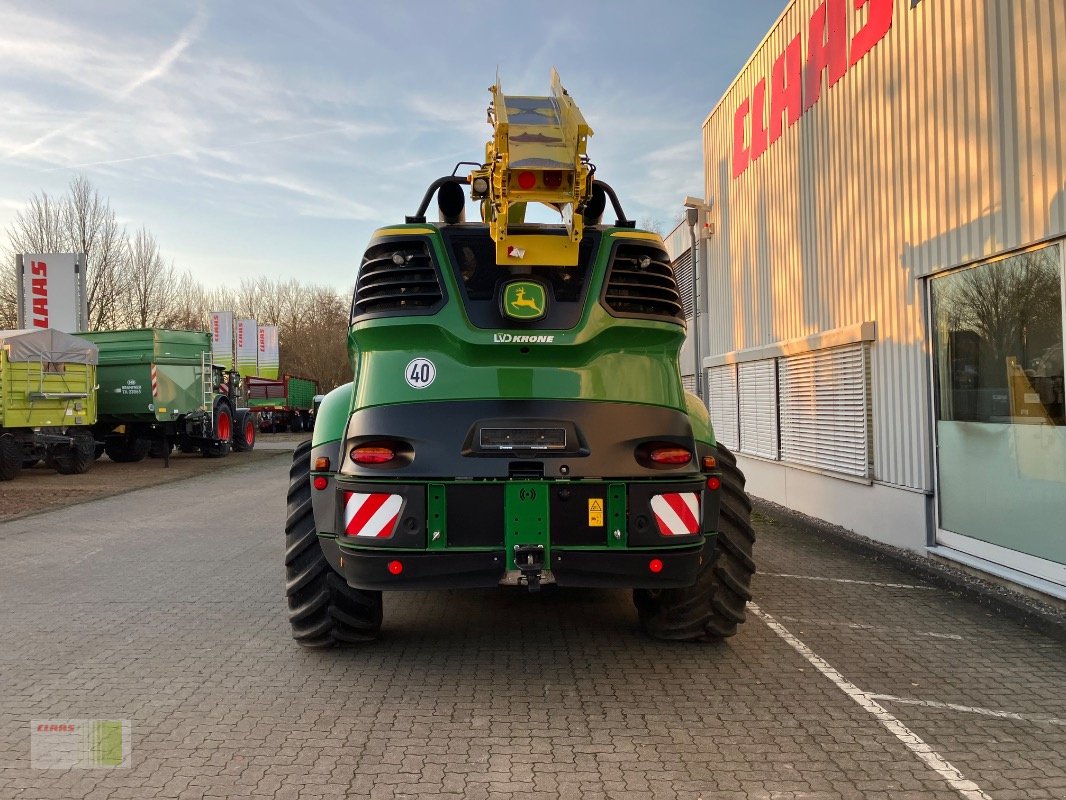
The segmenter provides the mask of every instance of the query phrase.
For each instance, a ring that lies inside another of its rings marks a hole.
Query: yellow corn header
[[[593,133],[574,101],[562,86],[557,72],[552,69],[550,96],[505,96],[498,78],[491,90],[492,100],[487,114],[495,132],[487,145],[484,165],[469,175],[473,198],[482,201],[482,215],[489,225],[498,264],[519,266],[524,262],[540,265],[572,266],[577,264],[583,224],[582,212],[591,195],[594,169],[586,157],[587,138]],[[559,210],[567,235],[554,235],[541,229],[535,233],[511,227],[523,222],[526,203],[539,202]]]

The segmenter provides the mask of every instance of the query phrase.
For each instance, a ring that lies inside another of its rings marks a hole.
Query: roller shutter
[[[738,399],[737,374],[736,365],[729,364],[708,368],[706,372],[707,399],[711,418],[717,440],[733,451],[739,449]]]
[[[872,456],[869,393],[868,348],[865,343],[783,357],[777,361],[780,398],[780,447],[782,460],[863,478],[870,478]]]
[[[738,388],[740,420],[740,452],[772,459],[778,458],[778,400],[776,358],[739,363],[738,370]]]

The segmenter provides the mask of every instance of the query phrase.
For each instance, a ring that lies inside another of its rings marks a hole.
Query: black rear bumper
[[[330,564],[351,586],[362,589],[390,591],[496,587],[505,578],[506,560],[503,550],[483,552],[377,552],[342,550],[335,539],[322,537],[320,542]],[[548,567],[556,584],[567,587],[608,588],[679,588],[693,585],[705,559],[710,557],[714,545],[712,537],[706,543],[689,548],[664,550],[640,549],[552,550]]]

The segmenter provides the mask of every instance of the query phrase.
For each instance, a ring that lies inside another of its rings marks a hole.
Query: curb
[[[1025,627],[1066,641],[1066,608],[1033,596],[991,577],[947,563],[932,556],[882,543],[846,529],[751,495],[755,509],[766,517],[807,534],[829,540],[851,552],[876,562],[887,563],[905,573],[922,578],[950,592],[975,602],[990,612],[1005,615],[1018,621]]]

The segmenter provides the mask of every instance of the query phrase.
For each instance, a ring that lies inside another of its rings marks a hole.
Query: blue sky
[[[427,185],[461,160],[480,161],[490,131],[484,113],[498,68],[506,94],[547,94],[553,65],[595,132],[588,149],[598,176],[615,186],[629,217],[673,223],[685,194],[702,195],[700,125],[785,5],[784,0],[572,3],[398,2],[7,2],[0,4],[0,232],[34,192],[62,193],[74,173],[88,175],[130,230],[145,224],[157,237],[165,256],[210,287],[261,275],[298,278],[348,289],[371,231],[413,213]]]

